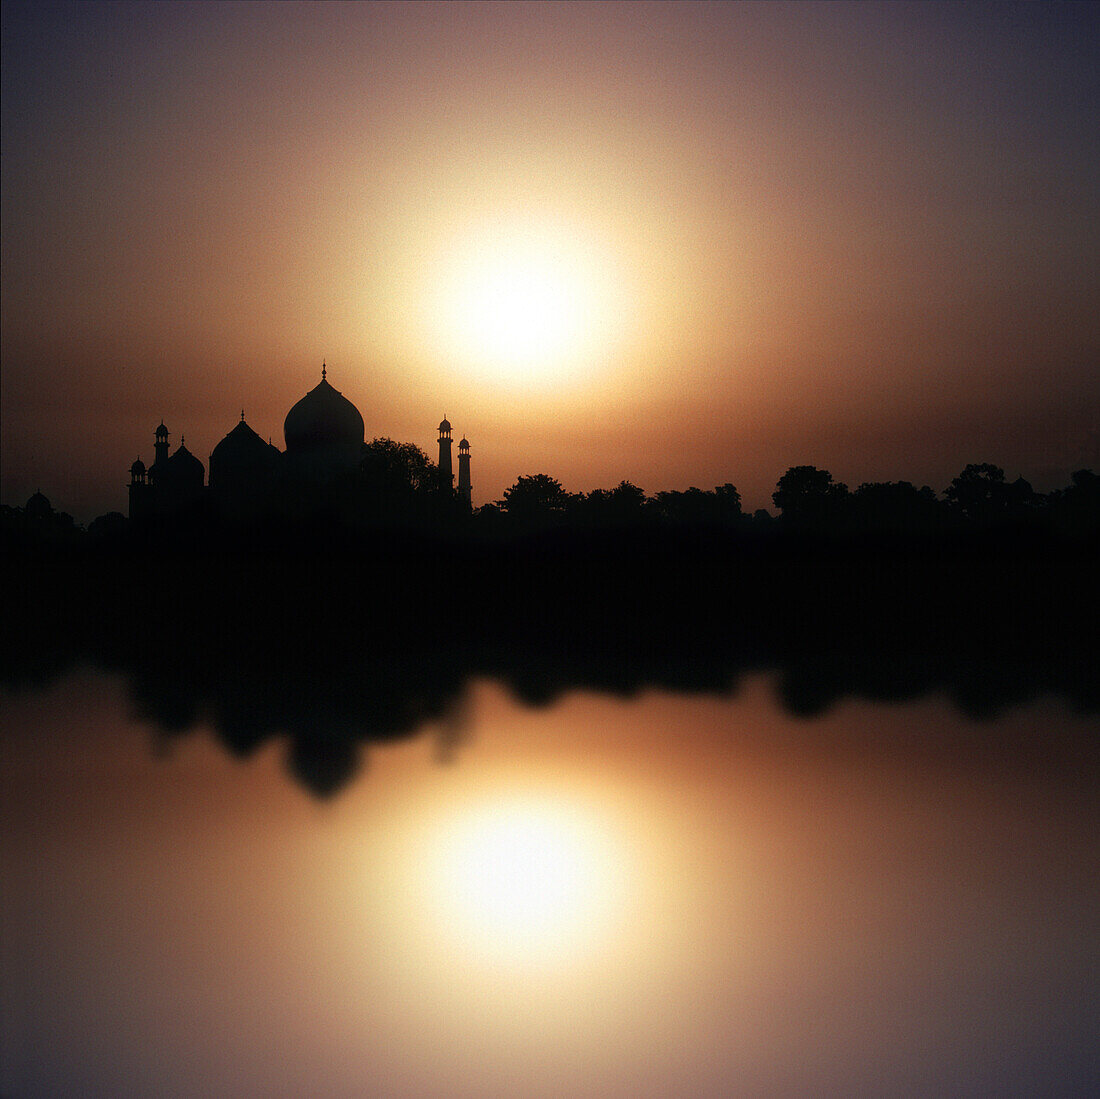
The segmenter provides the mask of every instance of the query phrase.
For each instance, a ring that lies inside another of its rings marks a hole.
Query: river
[[[169,733],[141,716],[122,678],[77,669],[46,686],[2,696],[2,1088],[4,1096],[695,1096],[1083,1094],[1098,1084],[1095,1020],[1100,1016],[1100,811],[1096,717],[1043,697],[979,721],[937,693],[893,705],[845,697],[810,719],[779,706],[773,677],[751,673],[730,693],[693,694],[644,690],[625,698],[575,690],[533,708],[490,679],[473,682],[453,709],[407,737],[365,746],[356,777],[329,798],[318,798],[293,776],[280,738],[235,755],[203,721]]]

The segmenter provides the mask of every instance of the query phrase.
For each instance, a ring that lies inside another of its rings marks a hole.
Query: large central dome
[[[358,409],[338,391],[328,383],[323,369],[322,381],[293,406],[287,415],[284,424],[284,435],[287,451],[291,455],[335,448],[351,450],[357,455],[364,442],[364,421]]]

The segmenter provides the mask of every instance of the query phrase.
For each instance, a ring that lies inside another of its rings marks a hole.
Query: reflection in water
[[[952,567],[902,560],[877,570],[862,562],[758,562],[751,559],[606,555],[565,561],[529,548],[512,558],[481,560],[473,552],[452,566],[450,553],[346,560],[181,557],[84,563],[79,567],[22,565],[23,586],[12,593],[0,662],[0,684],[16,690],[45,684],[84,664],[125,675],[137,713],[167,741],[207,725],[235,758],[247,758],[272,741],[285,742],[288,769],[311,793],[327,797],[344,788],[363,764],[365,746],[410,737],[431,724],[441,757],[452,755],[465,725],[463,706],[469,685],[485,677],[504,683],[523,705],[546,706],[579,689],[630,699],[652,689],[729,698],[747,674],[775,671],[779,703],[793,716],[820,717],[851,696],[892,703],[945,694],[964,715],[988,719],[1053,693],[1086,714],[1100,709],[1095,666],[1095,619],[1081,594],[1079,561],[972,561]],[[988,725],[967,738],[999,737]]]
[[[867,563],[626,552],[566,560],[542,544],[482,561],[478,550],[340,557],[326,570],[313,558],[146,556],[66,567],[23,562],[6,610],[0,774],[0,1093],[17,1097],[60,1095],[483,1097],[1090,1093],[1100,1077],[1094,1052],[1100,958],[1095,650],[1079,640],[1096,622],[1080,592],[1081,563],[1033,560]]]
[[[423,851],[412,858],[434,887],[435,906],[468,948],[493,957],[539,961],[571,959],[586,945],[605,946],[607,913],[616,906],[625,859],[611,844],[611,827],[592,806],[558,797],[512,794],[487,797],[481,805],[462,806],[451,818],[440,821],[436,832],[426,838]]]
[[[735,697],[646,691],[628,702],[577,690],[537,710],[517,706],[500,686],[480,681],[467,693],[466,737],[456,766],[437,766],[433,744],[443,719],[372,750],[371,769],[337,798],[318,802],[284,779],[278,744],[256,744],[246,765],[214,743],[225,735],[199,715],[196,735],[165,741],[170,758],[155,758],[118,682],[84,674],[5,701],[2,768],[2,1093],[10,1095],[637,1096],[1088,1093],[1097,1080],[1093,1025],[1098,1003],[1097,746],[1095,722],[1043,701],[979,724],[936,697],[898,707],[844,700],[810,724],[774,706],[774,683],[747,675]],[[523,881],[493,878],[503,865]],[[1022,767],[1024,745],[1043,745]],[[541,910],[524,887],[543,890]]]

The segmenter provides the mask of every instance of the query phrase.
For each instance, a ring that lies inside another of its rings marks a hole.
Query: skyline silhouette
[[[203,461],[245,408],[258,437],[277,440],[286,410],[301,396],[304,365],[327,359],[363,415],[367,436],[409,440],[433,455],[440,413],[475,433],[478,502],[498,499],[519,473],[545,472],[583,493],[629,481],[652,493],[734,482],[748,511],[768,506],[776,478],[788,467],[813,464],[846,483],[910,481],[942,488],[969,462],[989,460],[1046,493],[1077,469],[1100,469],[1096,221],[1092,209],[1100,183],[1094,112],[1100,21],[1089,5],[737,5],[651,6],[493,5],[454,12],[439,5],[202,7],[10,3],[3,7],[3,400],[0,404],[0,500],[17,505],[39,488],[83,523],[119,507],[118,478],[165,413]]]
[[[163,423],[156,429],[158,460],[149,469],[138,458],[130,469],[129,517],[115,510],[96,517],[86,529],[96,540],[118,541],[131,526],[137,536],[181,534],[233,537],[247,530],[267,531],[277,544],[317,522],[351,532],[362,525],[476,531],[491,537],[562,526],[578,530],[632,527],[640,535],[670,530],[736,531],[754,539],[779,531],[788,537],[829,533],[850,540],[884,538],[883,548],[929,552],[928,537],[951,540],[984,531],[1013,543],[1025,530],[1040,537],[1062,536],[1094,544],[1100,525],[1100,477],[1090,469],[1074,470],[1065,485],[1039,493],[1021,476],[1010,482],[1001,468],[989,462],[968,464],[941,493],[908,481],[862,483],[853,491],[817,466],[792,466],[779,479],[770,499],[775,510],[743,511],[740,491],[729,482],[706,491],[695,486],[649,494],[629,481],[583,493],[570,492],[555,478],[545,473],[520,475],[499,500],[472,505],[469,442],[461,439],[459,483],[415,445],[383,437],[353,445],[346,460],[318,464],[314,455],[303,470],[249,428],[242,413],[240,421],[214,451],[221,475],[207,483],[204,466],[181,444],[168,461],[168,432]],[[63,545],[86,532],[69,513],[55,509],[48,496],[38,488],[22,507],[3,504],[3,539],[17,550],[24,542]],[[450,448],[450,424],[440,423],[440,452]],[[159,494],[153,480],[160,463]]]

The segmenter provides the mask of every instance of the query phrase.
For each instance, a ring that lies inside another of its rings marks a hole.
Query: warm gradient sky
[[[775,480],[790,464],[822,464],[844,481],[906,478],[942,489],[967,461],[993,461],[1050,489],[1083,464],[1100,469],[1100,64],[1100,18],[1091,5],[315,5],[3,4],[3,502],[20,505],[36,487],[82,520],[125,505],[126,470],[136,456],[152,459],[152,429],[161,418],[203,461],[245,408],[249,424],[281,445],[284,414],[329,365],[329,379],[362,409],[368,437],[387,434],[434,451],[435,425],[444,414],[472,441],[475,504],[495,497],[521,473],[548,472],[576,492],[632,479],[648,492],[733,481],[750,507],[768,505]]]

